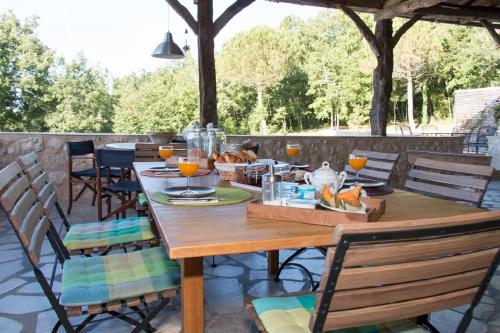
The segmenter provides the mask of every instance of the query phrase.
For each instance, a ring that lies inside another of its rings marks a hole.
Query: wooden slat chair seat
[[[351,154],[362,154],[366,155],[368,160],[366,166],[359,171],[360,178],[364,178],[377,180],[381,181],[385,183],[389,183],[392,174],[396,163],[398,158],[398,154],[372,151],[358,150],[354,150]],[[356,171],[351,167],[347,163],[344,170],[351,175],[355,175]]]
[[[154,162],[161,161],[164,160],[160,157],[159,152],[159,144],[149,143],[136,143],[135,148],[135,161],[140,162]]]
[[[159,154],[159,144],[151,143],[136,143],[135,150],[135,161],[140,162],[152,162],[163,161]],[[187,143],[171,143],[167,145],[173,146],[174,152],[173,156],[181,157],[183,156],[187,156]]]
[[[336,226],[332,239],[337,246],[328,250],[325,269],[322,275],[319,292],[293,296],[258,298],[251,301],[248,305],[261,331],[270,333],[307,332],[328,332],[352,327],[352,332],[426,332],[406,319],[417,318],[417,323],[429,328],[433,325],[423,318],[429,313],[464,305],[470,305],[458,327],[457,332],[465,332],[472,318],[472,313],[485,291],[500,261],[500,211],[418,221],[389,222],[370,226],[357,224]],[[370,331],[368,325],[376,325]]]
[[[368,160],[366,165],[359,173],[360,178],[374,179],[385,183],[389,183],[392,174],[399,154],[372,151],[358,150],[354,150],[351,154],[363,154],[367,156]],[[294,259],[307,249],[305,248],[300,248],[287,258],[281,265],[274,279],[278,281],[281,273],[286,266],[294,266],[304,270],[307,274],[313,290],[318,286],[314,281],[312,275],[304,265],[292,262]],[[345,170],[349,175],[355,175],[356,171],[346,163]],[[317,248],[321,253],[325,253],[325,248]]]
[[[64,213],[59,204],[57,195],[53,183],[49,178],[47,172],[43,170],[41,163],[38,162],[36,153],[32,152],[18,158],[19,163],[43,207],[45,213],[48,217],[55,209],[61,219],[67,227],[67,232],[64,238],[63,243],[71,255],[89,254],[96,253],[106,253],[111,250],[125,248],[142,248],[146,246],[157,246],[159,242],[152,229],[150,221],[148,217],[133,217],[111,221],[99,222],[82,223],[70,225]]]
[[[153,162],[164,161],[164,159],[160,157],[159,152],[159,144],[151,143],[137,143],[135,147],[135,162]],[[171,143],[167,145],[173,146],[174,150],[173,158],[187,156],[187,143]],[[137,205],[136,210],[142,212],[147,212],[149,205],[146,197],[143,193],[139,193],[137,199]]]
[[[13,162],[0,171],[0,206],[5,213],[33,269],[37,280],[41,286],[59,320],[54,327],[53,333],[61,326],[68,332],[78,332],[91,322],[97,314],[104,313],[123,320],[135,326],[133,332],[148,331],[154,330],[149,323],[168,303],[171,297],[177,294],[180,284],[180,270],[177,262],[169,259],[163,246],[134,252],[104,256],[71,258],[67,254],[57,232],[45,213],[28,179],[17,162]],[[63,267],[61,294],[57,297],[39,267],[42,245],[46,236]],[[125,314],[116,312],[123,307],[127,307],[140,316],[142,320],[138,321]],[[77,325],[71,324],[69,317],[89,315]]]
[[[494,169],[489,166],[440,161],[423,158],[417,158],[411,167],[405,184],[405,188],[411,191],[444,198],[468,203],[478,207],[481,205],[482,200],[492,176]]]

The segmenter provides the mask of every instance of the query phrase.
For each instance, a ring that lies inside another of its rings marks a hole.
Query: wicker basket
[[[216,169],[217,169],[222,180],[231,181],[235,181],[236,179],[236,167],[241,166],[245,166],[249,165],[246,163],[223,163],[215,162],[214,165]]]

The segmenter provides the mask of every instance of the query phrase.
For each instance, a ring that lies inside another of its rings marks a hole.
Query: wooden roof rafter
[[[411,18],[416,15],[420,15],[422,20],[437,22],[442,23],[447,23],[482,27],[485,20],[495,29],[500,28],[500,0],[269,0],[276,2],[284,2],[296,4],[333,8],[348,7],[356,11],[370,13],[374,14],[375,20],[391,19],[396,17],[407,18]]]

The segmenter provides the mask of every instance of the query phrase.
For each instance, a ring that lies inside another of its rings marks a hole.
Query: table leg
[[[277,274],[279,269],[279,250],[271,250],[273,251],[268,251],[268,274],[273,276]]]
[[[195,258],[187,258],[182,260],[181,269],[182,320],[182,333],[204,333],[204,290],[203,267],[203,257],[197,257]]]

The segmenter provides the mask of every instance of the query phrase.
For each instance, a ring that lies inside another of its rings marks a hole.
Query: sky
[[[37,33],[41,41],[55,51],[57,55],[70,60],[82,52],[92,65],[108,70],[114,76],[120,76],[136,71],[156,69],[171,60],[159,59],[151,57],[152,51],[163,39],[168,27],[173,34],[174,41],[181,47],[185,44],[185,29],[188,29],[187,41],[193,53],[196,54],[196,37],[181,18],[171,8],[170,13],[170,21],[168,25],[168,4],[163,0],[88,0],[84,1],[66,0],[0,0],[0,14],[10,10],[21,20],[34,15],[39,17]],[[247,30],[259,25],[277,26],[285,16],[293,15],[306,19],[319,13],[319,8],[258,0],[234,17],[223,29],[215,39],[216,52],[238,32]],[[214,19],[220,15],[234,0],[214,0]],[[186,6],[196,19],[196,8],[192,0],[178,0]]]

